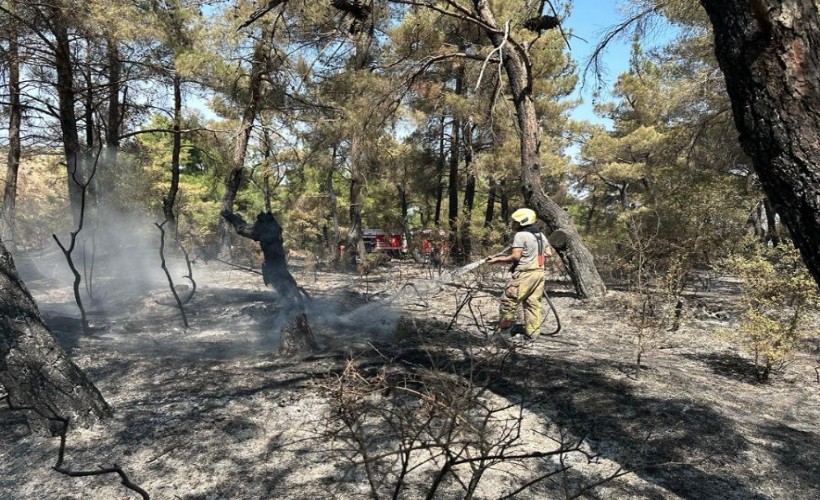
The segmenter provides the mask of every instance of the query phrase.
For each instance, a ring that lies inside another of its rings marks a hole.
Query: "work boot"
[[[520,324],[515,324],[510,330],[510,335],[512,336],[523,335],[527,335],[524,326]]]
[[[514,321],[510,320],[500,320],[495,327],[493,333],[496,334],[505,334],[509,333],[511,334],[516,325],[515,325]]]

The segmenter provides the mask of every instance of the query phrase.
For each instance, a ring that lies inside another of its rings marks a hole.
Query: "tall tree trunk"
[[[546,224],[549,231],[562,230],[566,235],[566,245],[557,250],[568,269],[578,296],[587,298],[604,296],[606,288],[595,266],[592,255],[584,245],[569,215],[543,192],[540,175],[540,132],[532,95],[532,80],[531,64],[524,48],[504,36],[504,29],[499,29],[487,0],[472,0],[476,14],[487,26],[486,32],[494,47],[499,48],[503,51],[503,63],[508,79],[515,108],[520,137],[521,175],[522,188],[525,202],[533,209]]]
[[[165,219],[169,224],[173,232],[175,238],[177,234],[177,220],[174,212],[174,208],[179,189],[180,171],[181,139],[181,116],[182,108],[181,85],[181,78],[178,73],[174,70],[173,81],[174,107],[173,129],[173,140],[171,160],[171,180],[168,193],[163,199],[163,211]]]
[[[7,392],[11,403],[17,407],[32,408],[26,412],[32,427],[39,432],[47,432],[50,418],[70,418],[72,423],[87,426],[111,415],[110,408],[94,385],[59,346],[42,320],[36,305],[17,272],[11,255],[0,240],[0,384]]]
[[[115,41],[109,40],[107,49],[108,69],[108,113],[105,141],[107,146],[114,149],[114,156],[116,154],[120,141],[119,136],[122,119],[122,112],[120,98],[122,71],[122,64],[120,57],[119,49]],[[112,158],[116,161],[116,155]]]
[[[820,67],[820,10],[815,0],[700,0],[710,18],[715,36],[715,53],[724,76],[742,146],[751,159],[764,191],[790,233],[815,281],[820,284],[820,154]]]
[[[53,5],[49,9],[51,16],[50,21],[54,38],[55,54],[55,68],[57,76],[58,109],[65,157],[66,161],[67,183],[70,206],[75,226],[79,224],[81,199],[83,195],[83,186],[86,174],[83,168],[82,153],[75,110],[76,99],[74,85],[74,76],[69,35],[67,29],[68,24],[64,19],[59,7]]]
[[[460,235],[460,243],[462,260],[466,262],[470,258],[472,249],[471,232],[471,224],[474,205],[476,185],[476,176],[473,164],[473,157],[474,153],[472,139],[473,130],[472,119],[470,119],[464,128],[464,132],[465,154],[464,152],[466,174],[464,195],[463,218]]]
[[[404,240],[409,246],[411,239],[411,235],[409,223],[409,202],[406,188],[401,184],[397,185],[397,190],[399,194],[402,219],[402,232]],[[405,180],[407,173],[405,168]]]
[[[264,152],[263,154],[264,168],[262,175],[263,179],[263,200],[266,212],[272,212],[272,188],[270,180],[271,174],[271,165],[272,151],[270,135],[268,129],[263,129],[262,134],[263,138]]]
[[[493,223],[495,205],[496,197],[496,184],[494,178],[489,177],[488,182],[489,186],[488,190],[487,203],[484,220],[484,227],[487,228]]]
[[[458,174],[461,126],[461,121],[458,116],[454,113],[452,119],[450,138],[450,148],[448,182],[448,215],[449,243],[452,257],[455,264],[463,264],[465,259],[461,248],[458,236],[459,231],[458,222],[458,195],[459,191]],[[456,70],[454,93],[457,97],[463,94],[463,67],[459,67]]]
[[[87,152],[92,152],[94,145],[94,83],[92,71],[91,52],[91,40],[86,40],[86,57],[84,70],[85,88],[83,106],[84,104],[85,138],[85,144]]]
[[[84,130],[85,137],[82,160],[84,175],[90,175],[93,170],[101,170],[98,156],[95,150],[95,126],[94,113],[95,109],[94,94],[94,82],[91,55],[92,46],[90,40],[86,40],[85,60],[83,66],[83,76],[85,83],[85,87],[82,97]],[[99,202],[99,190],[100,171],[97,171],[92,179],[85,188],[84,211],[86,219],[91,215],[95,218],[98,214],[97,210]]]
[[[439,152],[437,160],[436,187],[436,200],[434,218],[434,226],[439,227],[441,220],[441,212],[443,201],[443,178],[445,166],[445,117],[442,115],[440,119],[439,138]]]
[[[334,146],[330,168],[327,174],[325,185],[325,190],[327,194],[330,214],[330,220],[331,226],[328,232],[327,242],[328,250],[332,256],[331,261],[334,267],[339,264],[339,247],[340,239],[339,216],[337,195],[333,185],[333,178],[335,170],[337,154],[337,148]]]
[[[350,152],[350,161],[351,175],[349,187],[349,199],[350,203],[348,211],[349,219],[349,226],[346,239],[346,265],[355,266],[357,259],[364,258],[366,251],[363,238],[362,215],[362,206],[363,202],[362,189],[366,180],[364,174],[365,162],[361,135],[357,134],[353,137]]]
[[[500,215],[502,222],[506,223],[510,220],[511,212],[510,210],[509,195],[507,191],[507,179],[502,179],[499,184],[498,189],[500,196]]]
[[[12,28],[8,34],[9,42],[8,58],[9,72],[9,92],[10,96],[8,136],[9,140],[9,148],[7,160],[6,182],[4,192],[3,208],[4,230],[2,237],[12,245],[16,245],[16,216],[15,212],[17,183],[21,156],[21,133],[22,111],[20,96],[20,61],[19,57],[18,32],[13,28],[14,22]]]
[[[120,102],[120,97],[122,73],[122,64],[118,47],[115,41],[109,39],[107,49],[108,93],[107,116],[105,132],[105,148],[103,154],[103,166],[110,172],[115,172],[120,142],[120,126],[122,122],[122,106]],[[103,191],[97,195],[101,199],[107,194]]]
[[[243,178],[244,165],[253,125],[258,115],[263,83],[268,64],[270,53],[270,21],[263,21],[259,37],[254,43],[254,47],[248,84],[248,100],[243,111],[241,123],[233,144],[233,152],[230,171],[225,182],[225,189],[221,203],[221,212],[232,211],[234,207],[234,203]],[[229,250],[231,235],[230,226],[225,219],[221,217],[219,227],[219,254],[225,254]]]
[[[368,162],[368,156],[365,151],[364,141],[367,132],[363,130],[357,130],[352,135],[349,160],[350,170],[350,201],[349,212],[350,224],[346,240],[347,265],[355,265],[357,258],[363,258],[366,252],[363,238],[362,213],[363,200],[362,191],[366,183],[366,178],[365,174]],[[354,34],[355,51],[349,66],[354,72],[365,71],[368,67],[371,55],[371,48],[374,40],[375,28],[371,17],[368,17],[365,27]]]

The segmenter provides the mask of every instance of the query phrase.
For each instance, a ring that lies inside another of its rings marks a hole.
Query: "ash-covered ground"
[[[258,275],[214,262],[193,267],[198,289],[186,309],[190,327],[185,330],[161,271],[97,279],[88,308],[93,331],[83,334],[66,271],[36,256],[17,263],[51,330],[116,411],[113,420],[91,429],[73,429],[68,436],[65,467],[83,471],[117,464],[155,499],[425,497],[435,487],[434,498],[462,498],[473,487],[475,498],[564,498],[579,495],[595,498],[820,498],[820,349],[818,335],[803,344],[789,365],[765,385],[754,380],[751,357],[734,341],[736,282],[715,279],[708,290],[690,292],[681,326],[676,330],[659,329],[645,340],[640,373],[636,378],[637,329],[624,310],[625,292],[612,290],[603,301],[576,300],[558,275],[550,284],[562,327],[560,333],[528,344],[489,337],[504,274],[481,269],[464,277],[433,273],[412,262],[393,262],[364,276],[317,271],[310,265],[293,266],[295,278],[311,294],[310,323],[323,351],[299,359],[277,356],[276,297]],[[30,435],[21,415],[0,407],[0,499],[92,499],[139,498],[113,475],[72,479],[53,471],[60,440]],[[173,279],[188,285],[176,261]],[[547,333],[556,327],[552,317],[543,326]],[[575,451],[557,452],[562,444]]]

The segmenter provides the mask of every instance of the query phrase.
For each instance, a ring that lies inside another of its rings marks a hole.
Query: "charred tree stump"
[[[238,235],[251,239],[260,243],[264,258],[262,273],[265,284],[273,287],[279,296],[281,305],[279,328],[281,332],[280,353],[284,355],[293,355],[315,351],[318,347],[310,327],[304,305],[304,297],[298,285],[288,269],[282,239],[282,228],[270,212],[259,213],[254,224],[249,224],[242,217],[224,209],[221,214],[226,221],[234,227]]]

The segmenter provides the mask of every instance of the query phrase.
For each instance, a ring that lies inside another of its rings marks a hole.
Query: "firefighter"
[[[553,256],[553,251],[547,239],[535,225],[536,215],[532,209],[520,208],[512,214],[511,228],[515,233],[509,254],[488,258],[487,263],[510,263],[512,276],[506,285],[501,301],[499,322],[494,333],[511,332],[515,323],[515,314],[519,305],[523,304],[525,315],[524,333],[530,338],[539,336],[542,319],[541,299],[544,293],[545,283],[545,258]]]

